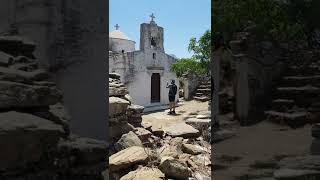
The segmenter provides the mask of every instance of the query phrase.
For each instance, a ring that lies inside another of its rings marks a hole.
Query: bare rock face
[[[142,164],[146,163],[146,162],[148,158],[148,153],[150,153],[150,150],[147,149],[139,146],[133,146],[118,152],[119,153],[113,154],[113,155],[109,157],[109,168],[110,172],[117,171],[119,170],[128,168],[134,165]]]
[[[131,172],[126,175],[120,178],[122,179],[119,180],[162,180],[166,177],[165,176],[159,169],[155,168],[142,167],[142,168],[136,170]]]

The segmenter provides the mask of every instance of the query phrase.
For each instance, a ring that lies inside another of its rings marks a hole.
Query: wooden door
[[[152,103],[156,102],[160,102],[160,74],[158,73],[153,73],[151,77],[151,101]]]

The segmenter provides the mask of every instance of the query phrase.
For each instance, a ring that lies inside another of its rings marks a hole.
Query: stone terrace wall
[[[234,55],[235,73],[235,85],[236,109],[238,118],[243,119],[247,119],[249,114],[252,114],[259,111],[260,108],[267,104],[260,102],[267,102],[267,100],[271,94],[271,88],[274,82],[279,78],[285,67],[285,64],[282,58],[283,50],[271,42],[265,41],[261,42],[256,39],[254,32],[249,31],[247,32],[241,32],[236,35],[235,40],[231,41],[230,44]]]
[[[52,77],[50,73],[40,68],[37,59],[32,58],[35,48],[35,44],[31,41],[23,37],[15,36],[0,36],[0,145],[1,149],[0,156],[0,180],[67,180],[71,179],[86,180],[102,180],[102,171],[106,169],[107,159],[107,145],[103,142],[87,138],[82,138],[76,135],[70,133],[69,127],[70,117],[62,105],[62,95],[60,90],[56,87],[56,83],[52,81]]]

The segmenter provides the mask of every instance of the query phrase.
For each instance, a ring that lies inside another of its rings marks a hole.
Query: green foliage
[[[202,68],[202,64],[200,62],[193,58],[184,58],[180,59],[175,63],[171,65],[171,71],[176,73],[178,77],[180,77],[184,74],[186,73],[190,73],[198,75],[202,75],[205,74],[205,70],[206,69]]]
[[[199,39],[195,38],[191,38],[189,43],[188,50],[194,54],[191,58],[183,58],[179,60],[175,63],[171,65],[171,71],[175,72],[176,73],[178,77],[180,77],[185,73],[192,73],[200,76],[209,74],[210,70],[209,66],[211,55],[211,31],[207,30]]]
[[[247,27],[251,25],[255,25],[258,38],[279,41],[297,41],[305,39],[306,37],[304,29],[304,24],[291,17],[289,12],[290,10],[290,4],[277,0],[217,0],[212,4],[213,12],[213,22],[214,32],[223,32],[227,42],[228,41],[231,40],[235,32],[243,31]]]

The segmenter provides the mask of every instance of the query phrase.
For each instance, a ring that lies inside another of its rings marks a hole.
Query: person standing
[[[175,84],[175,80],[172,80],[170,85],[168,85],[168,82],[166,88],[169,88],[169,92],[168,94],[170,105],[170,109],[169,114],[176,114],[175,111],[175,99],[177,91],[177,86]]]

